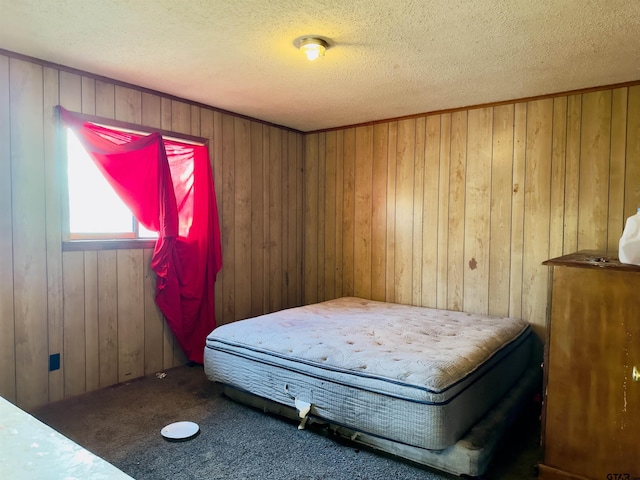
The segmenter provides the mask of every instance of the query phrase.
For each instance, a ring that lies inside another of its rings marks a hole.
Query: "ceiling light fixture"
[[[324,57],[325,51],[330,47],[327,41],[321,38],[317,37],[307,36],[309,37],[302,37],[296,40],[295,44],[306,56],[308,60],[313,61],[320,57]]]

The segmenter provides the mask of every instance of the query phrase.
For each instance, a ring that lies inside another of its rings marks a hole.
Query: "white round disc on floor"
[[[168,425],[161,429],[161,433],[164,438],[168,440],[177,441],[188,440],[196,436],[199,432],[199,427],[196,423],[187,421],[180,421]]]

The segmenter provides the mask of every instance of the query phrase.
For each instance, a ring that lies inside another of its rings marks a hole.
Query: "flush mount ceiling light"
[[[301,37],[294,42],[294,45],[298,48],[304,53],[308,60],[313,61],[320,57],[324,56],[325,52],[329,47],[328,42],[322,38],[310,36],[304,36],[306,37]]]

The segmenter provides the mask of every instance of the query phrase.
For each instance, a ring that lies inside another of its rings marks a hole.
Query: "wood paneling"
[[[223,116],[222,121],[222,135],[220,140],[222,144],[222,154],[224,159],[222,163],[222,192],[217,192],[222,198],[222,216],[221,223],[222,247],[222,260],[224,267],[224,277],[222,283],[222,307],[223,318],[233,318],[235,314],[235,250],[236,246],[234,221],[235,217],[235,145],[234,122],[233,117]]]
[[[522,319],[522,295],[524,239],[524,213],[525,193],[524,189],[525,179],[525,157],[526,139],[527,107],[526,103],[515,104],[514,129],[513,174],[512,197],[511,196],[512,207],[511,237],[510,248],[510,280],[509,315]]]
[[[69,396],[77,395],[86,391],[86,363],[85,359],[86,351],[86,339],[84,319],[85,311],[84,303],[85,299],[84,283],[85,279],[84,252],[64,252],[63,257],[63,296],[64,310],[63,347],[64,355],[61,360],[64,377],[64,393]]]
[[[635,213],[640,206],[640,102],[640,86],[635,86],[628,89],[627,115],[628,115],[627,125],[626,148],[626,161],[624,213],[623,217],[627,218]]]
[[[616,250],[624,221],[640,204],[640,87],[632,86],[430,115],[421,116],[306,135],[305,170],[305,304],[355,293],[373,299],[498,315],[508,315],[528,319],[542,338],[545,326],[548,273],[541,263],[551,255],[560,255],[580,249],[601,248]],[[323,257],[317,256],[322,231]]]
[[[153,301],[153,275],[149,268],[151,250],[130,250],[62,253],[61,241],[68,236],[65,171],[52,108],[58,102],[68,109],[208,138],[222,234],[223,268],[217,279],[215,295],[217,324],[290,306],[355,294],[375,299],[527,318],[540,334],[544,327],[547,276],[540,263],[549,256],[597,246],[614,251],[625,220],[640,204],[640,85],[398,120],[305,135],[129,86],[0,54],[0,271],[10,281],[0,282],[0,394],[22,406],[30,407],[177,365],[187,360]],[[61,369],[48,373],[48,355],[61,353]]]
[[[9,401],[16,403],[15,329],[13,270],[13,256],[12,247],[13,237],[12,214],[12,194],[10,125],[11,121],[9,103],[10,105],[9,87],[10,83],[9,74],[9,58],[0,55],[0,274],[5,281],[0,281],[0,366],[0,393]]]
[[[345,129],[343,136],[343,151],[342,163],[343,167],[342,186],[342,242],[341,246],[342,254],[342,290],[345,295],[354,295],[355,251],[354,247],[355,237],[355,162],[356,158],[355,141],[355,128]],[[319,198],[325,195],[318,190],[318,194]],[[319,228],[324,230],[324,226]]]
[[[396,152],[395,210],[393,216],[395,223],[394,233],[395,237],[394,244],[394,280],[395,290],[394,294],[395,300],[399,303],[411,304],[412,300],[413,265],[413,217],[415,165],[416,119],[398,121]]]
[[[337,154],[336,156],[337,136],[336,132],[328,132],[325,136],[325,144],[326,152],[324,160],[325,164],[325,193],[324,197],[325,201],[323,212],[324,218],[324,263],[322,264],[324,268],[324,295],[328,297],[335,295],[336,249],[336,223],[334,220],[338,206],[336,201],[337,197],[336,172]]]
[[[116,251],[98,251],[98,270],[100,274],[98,278],[98,289],[99,293],[98,300],[99,346],[99,386],[104,387],[118,383],[118,295]]]
[[[303,167],[304,145],[302,134],[133,87],[32,62],[0,54],[0,272],[4,281],[0,283],[0,395],[27,408],[117,383],[185,363],[186,358],[154,301],[155,277],[150,268],[152,249],[80,251],[62,252],[62,241],[68,238],[64,145],[59,139],[53,106],[60,104],[70,110],[208,138],[222,234],[223,268],[216,279],[216,321],[220,324],[302,303],[303,209]],[[50,354],[61,354],[61,369],[48,372]]]
[[[342,292],[343,284],[343,250],[342,246],[343,236],[343,209],[344,187],[343,182],[344,172],[343,168],[344,162],[344,154],[343,150],[344,142],[344,131],[341,130],[336,133],[336,174],[335,179],[336,187],[335,246],[336,251],[335,254],[335,292]],[[305,177],[304,175],[305,187],[308,179],[313,186],[313,179],[312,175],[308,175],[305,169]],[[310,222],[305,216],[303,225],[306,231]],[[304,251],[306,257],[307,246],[305,242]],[[307,286],[305,281],[304,286],[306,292]],[[308,163],[305,156],[305,163]],[[307,138],[305,136],[305,144]],[[305,266],[305,274],[306,272],[306,264]]]
[[[493,115],[492,153],[490,170],[491,180],[490,227],[489,272],[488,313],[492,315],[505,316],[509,311],[510,265],[512,214],[514,126],[514,105],[507,105],[494,108]]]
[[[301,303],[303,288],[303,266],[302,262],[303,254],[303,211],[301,207],[303,199],[303,170],[304,166],[303,157],[303,136],[292,132],[287,133],[289,146],[288,155],[289,159],[288,168],[288,175],[290,180],[289,199],[285,206],[289,211],[289,231],[284,233],[288,238],[288,275],[289,281],[288,286],[287,305],[293,306]]]
[[[143,258],[144,290],[144,373],[161,371],[164,367],[163,362],[164,326],[165,323],[162,315],[154,300],[155,296],[155,276],[149,267],[152,256],[152,249],[145,249]]]
[[[9,72],[10,86],[10,120],[12,221],[13,287],[14,316],[15,340],[16,396],[18,401],[27,406],[36,405],[48,397],[47,308],[45,170],[44,164],[43,83],[43,67],[22,60],[10,59]]]
[[[578,211],[580,171],[580,147],[582,104],[582,96],[578,95],[573,95],[568,97],[566,154],[565,167],[564,210],[564,232],[563,253],[567,253],[578,250]]]
[[[425,134],[425,149],[423,181],[423,202],[422,207],[423,211],[422,234],[422,259],[420,268],[415,269],[421,274],[421,299],[415,303],[435,308],[437,305],[438,281],[438,231],[439,207],[438,200],[440,192],[439,186],[440,164],[440,131],[441,125],[440,118],[436,116],[426,117]]]
[[[84,320],[85,340],[84,344],[85,348],[85,391],[91,391],[99,388],[99,335],[98,312],[98,274],[97,251],[85,251],[84,256]]]
[[[463,308],[477,313],[488,314],[489,294],[489,250],[491,234],[491,167],[493,140],[493,110],[488,108],[470,110],[468,117],[467,157],[465,205],[464,236],[464,260],[465,264],[463,286]]]
[[[373,127],[372,164],[372,190],[371,247],[372,253],[371,278],[372,299],[381,301],[385,299],[386,277],[386,268],[387,196],[387,167],[389,132],[388,124],[378,124]],[[334,224],[333,220],[334,216],[330,216],[331,224]],[[328,202],[336,201],[329,196]],[[332,255],[336,258],[336,251]],[[331,294],[335,295],[335,288]],[[334,226],[333,232],[338,228]],[[331,228],[328,224],[327,229]],[[335,151],[333,155],[337,155]]]
[[[250,315],[254,316],[264,310],[263,301],[265,297],[265,289],[268,284],[268,280],[265,276],[263,253],[265,242],[265,220],[263,196],[265,191],[264,187],[264,174],[262,132],[263,126],[256,122],[251,122],[250,127],[251,144],[250,160],[251,172],[250,207],[251,217],[250,221],[251,251],[251,294]]]
[[[274,127],[269,127],[269,149],[268,174],[270,190],[268,215],[269,231],[268,241],[269,277],[269,287],[267,295],[268,303],[267,311],[271,312],[283,309],[282,289],[284,277],[282,261],[283,261],[283,217],[282,186],[283,182],[282,165],[283,150],[282,131]],[[236,219],[241,212],[236,211]]]
[[[118,347],[118,381],[122,382],[142,376],[144,372],[144,313],[143,292],[143,250],[118,250],[116,254],[117,275],[118,321],[117,329]]]
[[[304,216],[305,220],[304,229],[304,300],[305,304],[315,303],[318,299],[318,282],[322,280],[319,276],[319,267],[317,258],[318,246],[318,227],[320,222],[318,200],[318,144],[319,134],[310,134],[305,139],[305,149],[304,162],[305,166],[304,187]]]
[[[464,271],[465,267],[464,251],[466,174],[468,112],[466,111],[452,113],[450,142],[451,146],[449,164],[449,173],[448,236],[447,257],[448,261],[447,292],[448,291],[446,309],[453,310],[463,310]]]
[[[615,89],[612,93],[612,108],[610,154],[609,180],[608,225],[607,251],[618,251],[620,236],[619,227],[624,224],[626,218],[624,214],[625,183],[625,156],[626,134],[628,89]]]
[[[553,99],[546,99],[528,102],[525,157],[524,240],[523,247],[522,316],[531,322],[539,335],[543,335],[542,329],[545,324],[546,304],[542,299],[547,299],[547,289],[548,273],[540,266],[549,256],[549,233],[551,174]]]
[[[235,225],[235,249],[234,264],[236,268],[235,281],[233,288],[235,295],[235,312],[238,318],[246,318],[251,315],[252,295],[252,289],[246,287],[252,285],[251,253],[252,234],[251,229],[251,158],[250,139],[250,122],[245,119],[235,118],[234,122],[235,182],[234,208],[235,216],[233,224]]]
[[[606,250],[607,245],[609,186],[609,169],[611,126],[611,90],[604,90],[583,95],[583,107],[581,137],[580,172],[578,226],[578,243],[586,248],[594,250]]]
[[[561,233],[564,227],[564,189],[565,179],[566,157],[567,123],[567,97],[559,97],[554,99],[553,108],[553,119],[551,173],[550,224],[549,257],[556,257],[562,255],[562,249],[563,237]]]
[[[422,301],[422,280],[423,250],[424,188],[425,149],[426,119],[422,117],[415,118],[415,136],[414,163],[413,208],[413,229],[412,252],[412,282],[411,303],[414,305],[420,305]]]
[[[385,297],[386,301],[394,302],[396,297],[395,294],[395,222],[396,200],[397,147],[398,135],[398,122],[392,122],[389,124],[388,137],[388,141],[383,145],[387,147],[387,189],[386,236],[386,243],[385,247],[386,251],[385,290],[386,294]],[[339,297],[341,294],[339,288],[336,293]],[[342,230],[339,224],[337,230]]]
[[[354,189],[355,193],[354,216],[354,295],[361,297],[370,298],[372,293],[371,288],[372,281],[371,266],[372,262],[371,239],[372,199],[373,194],[372,189],[373,166],[372,162],[373,136],[373,126],[356,127],[355,135],[356,161]]]
[[[438,208],[437,241],[438,248],[437,281],[436,289],[437,301],[436,307],[446,309],[448,296],[448,246],[449,232],[448,228],[449,208],[449,175],[451,143],[451,114],[442,114],[440,118],[439,172],[438,195],[437,210]]]
[[[318,197],[317,201],[318,215],[321,220],[323,213],[325,206],[325,199],[327,196],[326,189],[328,184],[328,180],[326,168],[326,133],[320,133],[318,137],[318,156],[317,160],[318,180]],[[326,253],[325,248],[325,222],[320,221],[318,224],[317,238],[318,240],[316,252],[317,256],[317,262],[319,267],[325,264]],[[325,296],[325,283],[320,278],[318,282],[318,294],[321,298]]]
[[[62,185],[66,178],[65,163],[60,161],[60,147],[56,139],[57,126],[53,107],[59,103],[59,96],[60,86],[58,69],[44,68],[44,75],[44,145],[46,190],[45,194],[46,198],[47,263],[48,347],[48,352],[60,352],[63,347],[63,296],[62,273],[63,264],[60,246],[63,237],[64,225],[68,224],[67,215],[63,215],[61,205],[67,206],[66,202],[62,203]],[[49,372],[49,400],[54,401],[64,398],[64,377],[63,368]]]

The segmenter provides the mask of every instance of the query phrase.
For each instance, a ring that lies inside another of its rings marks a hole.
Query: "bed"
[[[527,322],[519,319],[480,315],[381,302],[352,297],[345,297],[264,315],[218,327],[207,337],[204,358],[205,373],[210,380],[224,384],[227,395],[239,401],[299,420],[299,428],[304,428],[308,421],[325,423],[336,433],[353,441],[457,475],[478,476],[484,473],[502,433],[538,385],[537,370],[531,360],[533,334]]]

